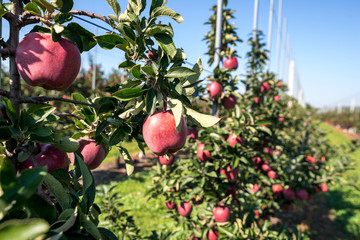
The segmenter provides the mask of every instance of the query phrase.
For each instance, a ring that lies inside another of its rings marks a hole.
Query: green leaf
[[[165,76],[165,77],[174,78],[179,78],[191,76],[196,74],[196,72],[188,68],[184,67],[172,67],[174,68],[170,68]]]
[[[167,7],[158,7],[154,9],[153,10],[151,13],[150,18],[166,17],[170,17],[171,18],[177,22],[180,23],[184,21],[184,20],[181,15],[177,13],[171,9]]]
[[[41,127],[30,131],[29,132],[38,136],[45,137],[50,136],[52,134],[52,130],[50,128],[46,127]]]
[[[9,99],[5,98],[3,98],[4,103],[5,101],[6,113],[7,115],[10,119],[13,124],[15,124],[17,117],[17,115],[14,107]]]
[[[40,16],[41,16],[41,11],[37,5],[35,4],[37,3],[31,2],[30,2],[26,4],[24,8],[24,10],[25,10],[35,15]]]
[[[8,126],[0,126],[0,141],[4,141],[9,139],[11,138],[11,134],[10,127]]]
[[[141,67],[141,70],[147,75],[154,78],[156,77],[156,74],[153,68],[154,67],[148,66],[145,66]]]
[[[216,124],[216,123],[221,119],[214,116],[203,114],[195,111],[189,108],[186,108],[185,106],[185,114],[191,118],[196,124],[201,126],[204,127],[210,127]]]
[[[81,94],[76,92],[71,94],[72,99],[76,101],[88,103],[88,102],[84,96]]]
[[[49,173],[48,173],[44,179],[44,184],[50,191],[55,197],[57,201],[63,210],[67,209],[71,207],[71,197],[67,191],[65,191],[65,190],[61,183],[53,176]]]
[[[106,0],[106,1],[112,9],[118,18],[120,16],[121,12],[121,8],[117,0]]]
[[[120,70],[122,68],[129,69],[136,65],[135,63],[129,60],[127,60],[123,62],[118,66]]]
[[[70,13],[59,13],[61,14],[57,14],[54,19],[55,22],[62,24],[66,22],[68,22],[72,20],[73,19],[73,15]]]
[[[65,13],[69,12],[72,8],[74,3],[74,0],[62,0],[63,2],[62,6],[60,10],[61,12]]]
[[[132,44],[135,44],[136,40],[136,36],[132,28],[128,26],[125,24],[119,24],[119,26],[117,28],[120,34],[128,41]]]
[[[33,2],[37,4],[43,11],[47,11],[46,10],[50,13],[53,13],[55,11],[55,7],[51,4],[45,0],[33,0]]]
[[[9,162],[9,160],[5,158],[2,162],[2,163],[0,171],[0,179],[1,187],[2,191],[5,191],[9,189],[15,184],[17,183],[16,172],[13,165]]]
[[[50,227],[49,225],[45,220],[32,218],[33,219],[22,219],[20,220],[16,219],[9,220],[4,222],[0,224],[0,239],[10,239],[23,240],[34,239],[44,234],[48,231]]]
[[[257,130],[262,131],[270,135],[271,137],[272,133],[271,130],[268,128],[264,126],[260,126],[256,127]]]
[[[123,89],[118,91],[114,93],[113,94],[114,97],[120,100],[124,101],[128,101],[139,97],[143,95],[143,92],[146,90],[139,88],[126,88],[128,89]]]
[[[100,231],[100,232],[103,240],[118,240],[118,239],[114,233],[109,230],[105,228],[101,228],[101,227],[97,229]]]
[[[31,198],[26,202],[26,206],[33,212],[33,215],[37,214],[37,217],[44,219],[50,223],[54,222],[56,218],[56,213],[55,206],[44,199],[44,198],[37,194],[33,194]]]
[[[119,117],[123,119],[127,119],[128,118],[132,115],[133,116],[137,115],[140,111],[141,112],[145,105],[145,102],[143,101],[139,101],[141,102],[137,102],[135,106],[120,114]]]
[[[182,127],[182,120],[181,122],[183,111],[183,106],[182,102],[176,99],[171,99],[169,102],[169,104],[171,108],[174,115],[176,127],[176,131],[179,133]]]
[[[13,9],[14,5],[13,3],[3,3],[5,4],[0,4],[0,18],[4,16],[5,14],[9,12]]]
[[[46,167],[40,167],[38,168],[28,169],[21,172],[19,180],[6,191],[4,193],[1,198],[10,204],[14,204],[16,206],[20,206],[23,204],[34,194],[38,187],[42,182],[47,173],[46,172]]]
[[[168,25],[160,24],[154,24],[152,25],[146,29],[145,35],[150,36],[152,36],[158,33],[161,33],[166,34],[171,36],[175,35],[174,34],[172,27]]]
[[[141,65],[135,65],[135,66],[131,68],[131,72],[134,77],[138,79],[141,79],[142,78],[141,69]]]
[[[167,2],[167,0],[152,0],[150,11],[150,16],[151,14],[151,13],[155,8],[164,6]]]
[[[132,12],[136,14],[136,16],[138,16],[139,17],[141,12],[143,11],[146,6],[146,0],[128,0],[128,5],[127,9]]]
[[[93,239],[101,239],[101,235],[95,224],[91,221],[90,217],[82,213],[81,212],[80,219],[80,223],[87,231],[88,232],[95,238]]]
[[[195,64],[192,69],[196,74],[186,77],[186,78],[182,86],[184,87],[187,95],[192,95],[196,90],[193,86],[197,85],[199,82],[198,80],[203,70],[203,67],[202,62],[200,56]]]
[[[63,0],[51,0],[50,3],[58,9],[62,9],[61,8],[63,4]]]
[[[116,34],[104,34],[106,35],[96,36],[94,37],[97,42],[101,48],[108,50],[110,50],[116,47],[126,52],[128,51],[128,44],[126,40],[120,36]]]
[[[67,137],[68,136],[63,136],[62,138],[57,141],[51,144],[55,147],[62,151],[70,153],[75,151],[79,148],[79,144],[75,139]]]
[[[44,120],[57,109],[56,108],[55,106],[43,105],[34,105],[30,107],[27,112],[27,126],[30,127],[34,125],[43,121]]]
[[[127,175],[131,175],[133,173],[134,169],[134,163],[127,149],[123,148],[124,147],[119,147],[119,150],[125,162],[126,167]]]
[[[167,34],[163,33],[158,33],[153,36],[163,51],[172,58],[174,58],[177,52],[176,48],[171,36]]]
[[[63,32],[62,31],[63,36],[64,36],[73,42],[77,45],[80,51],[80,52],[87,51],[91,50],[95,45],[96,47],[96,42],[94,38],[95,35],[84,28],[80,25],[74,22],[73,22],[69,24],[68,24]]]
[[[95,198],[95,182],[92,173],[83,160],[83,157],[79,151],[75,151],[77,152],[74,152],[75,159],[76,173],[80,171],[83,177],[83,195],[82,202],[84,202],[86,206],[85,212],[88,213],[91,206],[94,202]]]
[[[61,222],[65,222],[61,226],[57,228],[52,230],[58,233],[65,232],[69,230],[75,223],[78,215],[78,207],[74,208],[76,209],[71,209],[71,208],[64,210],[60,215],[57,222],[52,225],[58,224]]]
[[[154,113],[156,109],[156,99],[157,93],[155,89],[154,88],[150,88],[146,95],[145,101],[146,107],[146,112],[150,115]]]
[[[131,128],[127,125],[126,124],[121,126],[115,131],[114,131],[110,138],[109,142],[109,146],[112,146],[117,144],[123,140],[130,132],[131,134]]]

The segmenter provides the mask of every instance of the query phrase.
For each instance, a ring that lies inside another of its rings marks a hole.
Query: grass
[[[126,148],[129,152],[132,157],[135,153],[140,152],[140,150],[135,142],[131,141],[133,142],[124,142],[122,143],[122,147]],[[103,163],[107,163],[115,161],[118,156],[119,152],[117,148],[115,147],[113,147],[104,160]]]
[[[358,148],[353,152],[349,154],[354,163],[353,169],[348,171],[344,173],[342,177],[348,182],[344,184],[338,183],[334,186],[329,189],[332,190],[327,193],[327,202],[329,207],[335,210],[335,215],[334,213],[335,220],[345,231],[350,237],[355,238],[360,238],[360,191],[356,190],[351,184],[359,187],[360,159],[360,148]],[[321,128],[327,133],[327,137],[332,145],[344,145],[345,150],[349,150],[349,144],[351,144],[351,140],[331,127],[331,126],[325,124],[321,124]]]

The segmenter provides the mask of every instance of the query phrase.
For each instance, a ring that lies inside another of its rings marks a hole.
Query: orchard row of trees
[[[0,41],[2,57],[9,60],[9,82],[0,92],[1,98],[0,135],[1,166],[0,173],[0,239],[26,239],[40,236],[51,239],[115,239],[119,238],[138,239],[231,239],[286,238],[291,234],[297,237],[298,233],[287,228],[279,229],[270,226],[268,218],[279,210],[308,199],[316,192],[325,191],[335,175],[346,167],[338,161],[335,167],[336,152],[326,142],[300,106],[293,100],[282,94],[286,87],[270,73],[263,70],[267,59],[260,33],[248,42],[253,49],[248,53],[248,72],[244,79],[231,74],[237,67],[237,55],[234,48],[240,41],[230,20],[234,12],[229,9],[224,10],[223,69],[216,65],[212,75],[207,78],[210,82],[204,89],[205,81],[199,80],[203,67],[200,58],[192,68],[184,67],[185,53],[173,43],[174,30],[171,25],[156,21],[160,17],[168,17],[181,24],[182,16],[165,6],[167,0],[129,0],[125,9],[115,0],[106,0],[114,12],[107,17],[92,13],[72,9],[74,0],[13,0],[1,5],[0,16],[9,22],[10,32],[8,41]],[[151,236],[139,236],[139,230],[128,215],[122,215],[116,234],[108,229],[99,226],[99,214],[112,214],[107,206],[94,204],[95,192],[94,178],[90,170],[99,166],[111,148],[118,148],[130,176],[134,169],[132,158],[122,143],[126,139],[133,139],[144,152],[144,141],[151,151],[158,155],[163,166],[158,165],[158,171],[154,177],[154,185],[149,193],[153,197],[166,196],[166,208],[178,210],[171,212],[180,225],[176,232],[155,233]],[[123,51],[126,59],[118,67],[129,72],[125,78],[104,81],[96,95],[90,95],[89,72],[80,71],[81,53],[92,49],[96,45],[108,50],[116,48]],[[102,20],[112,28],[113,32],[97,36],[73,21],[74,14]],[[211,65],[213,57],[215,15],[208,22],[212,30],[206,35]],[[20,29],[28,25],[35,25],[30,33],[19,42]],[[188,158],[175,160],[174,152],[186,150]],[[247,91],[242,95],[236,91],[241,80]],[[214,116],[201,113],[210,113],[210,106],[214,106]],[[149,13],[145,13],[146,4],[150,4]],[[56,90],[55,97],[48,92]],[[26,83],[21,85],[20,76]],[[135,234],[126,234],[127,230]]]

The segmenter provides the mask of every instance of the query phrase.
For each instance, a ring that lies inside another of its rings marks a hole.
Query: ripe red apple
[[[296,192],[296,197],[300,200],[307,200],[308,196],[308,194],[306,190],[304,189],[302,189]]]
[[[231,95],[229,97],[225,97],[222,101],[222,103],[225,109],[230,110],[234,108],[237,103],[237,98],[235,96]]]
[[[270,86],[267,82],[263,82],[265,83],[262,83],[260,90],[261,92],[268,91],[270,90]]]
[[[88,139],[79,139],[78,141],[80,145],[78,149],[79,152],[83,155],[83,159],[86,164],[91,170],[95,169],[101,164],[105,157],[105,151],[102,145],[96,145],[96,144],[95,140],[86,138]],[[74,153],[70,153],[70,159],[73,164],[74,164]]]
[[[187,217],[191,214],[192,208],[192,204],[187,202],[183,202],[182,204],[181,202],[181,205],[177,207],[178,211],[181,216]]]
[[[187,131],[187,125],[185,119],[181,116],[182,126],[180,132],[176,132],[175,120],[174,116],[171,110],[164,112],[155,112],[154,114],[147,116],[143,125],[142,131],[144,140],[147,145],[152,152],[160,156],[173,153],[181,149],[184,145],[186,141]]]
[[[255,216],[256,218],[260,218],[260,214],[258,210],[254,210]]]
[[[219,234],[218,230],[215,230],[214,227],[211,231],[210,229],[207,235],[208,240],[217,240],[219,236]]]
[[[259,97],[254,97],[253,99],[256,104],[259,104]]]
[[[210,154],[211,156],[211,154],[209,150],[204,150],[205,146],[205,144],[204,143],[200,143],[199,145],[198,143],[197,151],[197,155],[201,162],[205,162],[211,160]]]
[[[233,169],[232,168],[229,164],[227,167],[227,170],[223,169],[220,169],[220,173],[225,175],[227,179],[229,182],[233,182],[236,181],[237,177],[238,177],[239,169],[238,167],[237,167]]]
[[[150,50],[148,53],[148,58],[152,61],[156,61],[158,57],[158,53],[157,55],[156,51]]]
[[[224,60],[223,64],[224,68],[234,70],[236,70],[238,66],[238,62],[236,58],[234,57],[230,57],[232,58],[228,58]]]
[[[271,168],[269,164],[265,163],[264,163],[261,167],[263,171],[267,172],[271,170]]]
[[[290,201],[294,199],[295,198],[295,194],[294,190],[293,190],[290,188],[286,188],[285,190],[284,188],[283,195],[285,199]]]
[[[222,93],[222,88],[221,84],[216,81],[213,81],[209,86],[208,84],[207,90],[211,98],[212,98],[216,99],[220,97]]]
[[[254,184],[253,187],[250,188],[250,191],[254,193],[258,192],[260,190],[260,186],[258,184]]]
[[[321,157],[321,162],[325,162],[326,161],[326,157],[322,156],[324,157]]]
[[[278,81],[277,86],[280,87],[283,85],[282,81]]]
[[[195,237],[196,236],[192,234],[189,238],[186,239],[191,240],[199,240],[199,238]]]
[[[35,155],[35,159],[38,165],[41,166],[47,166],[47,172],[50,172],[56,169],[61,168],[65,169],[67,172],[69,168],[69,160],[68,155],[64,152],[61,151],[53,146],[49,144],[40,144],[40,149],[38,149],[38,145],[35,146],[35,150],[40,152],[39,153]],[[31,168],[35,167],[35,166],[32,159],[28,157],[28,159],[24,161],[19,164],[19,169],[20,171]]]
[[[272,179],[275,179],[277,176],[276,172],[272,170],[271,170],[267,172],[268,177]]]
[[[187,133],[187,137],[191,138],[192,139],[197,139],[198,137],[198,131],[195,127],[194,129],[188,129]]]
[[[263,159],[262,161],[261,157],[257,156],[258,157],[254,157],[252,160],[256,165],[260,165],[263,164]]]
[[[170,210],[172,210],[176,208],[176,204],[174,202],[170,201],[166,201],[165,204],[166,208]]]
[[[308,155],[305,160],[308,162],[315,163],[317,162],[317,159],[314,157],[310,155]]]
[[[279,117],[278,120],[280,122],[284,122],[285,120],[285,118],[283,117]]]
[[[230,209],[227,207],[222,203],[219,206],[214,209],[213,214],[215,221],[220,223],[227,222],[229,220],[230,216]]]
[[[274,194],[274,195],[278,197],[282,195],[283,191],[283,189],[281,185],[279,184],[275,184],[273,185],[272,186],[272,191]]]
[[[165,165],[171,166],[175,161],[175,157],[172,153],[169,157],[168,155],[159,156],[159,160],[160,164]]]
[[[274,98],[273,98],[275,102],[279,101],[280,100],[280,96],[276,95],[278,96],[274,96]]]
[[[227,139],[227,142],[229,142],[230,146],[233,147],[238,143],[241,144],[243,143],[243,141],[240,136],[236,136],[235,134],[230,134]]]
[[[322,192],[326,192],[330,189],[328,187],[325,183],[321,183],[321,190]]]
[[[49,90],[66,90],[74,81],[79,72],[81,64],[81,57],[78,47],[72,42],[66,39],[62,38],[57,42],[53,42],[50,34],[38,33],[33,32],[29,34],[21,41],[16,50],[16,61],[19,72],[22,78],[31,86],[40,86]]]

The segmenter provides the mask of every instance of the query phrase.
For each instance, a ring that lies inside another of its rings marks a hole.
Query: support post
[[[253,40],[255,43],[256,39],[257,32],[258,18],[258,14],[259,4],[259,0],[255,0],[254,3],[254,12],[253,27]]]
[[[218,0],[217,4],[216,23],[215,43],[215,45],[214,64],[215,68],[219,67],[220,59],[220,55],[222,40],[222,32],[223,6],[223,0]]]
[[[275,72],[278,78],[279,70],[279,63],[280,53],[281,35],[281,30],[282,10],[282,0],[279,0],[278,13],[278,18],[277,23],[278,21],[277,38],[276,55],[276,67]]]
[[[292,97],[293,95],[294,82],[295,72],[295,64],[294,60],[291,60],[289,66],[288,83],[288,95]]]
[[[268,39],[267,44],[268,56],[267,67],[267,71],[269,71],[270,67],[271,48],[272,36],[273,17],[273,10],[274,0],[270,0],[269,20],[268,29]]]

